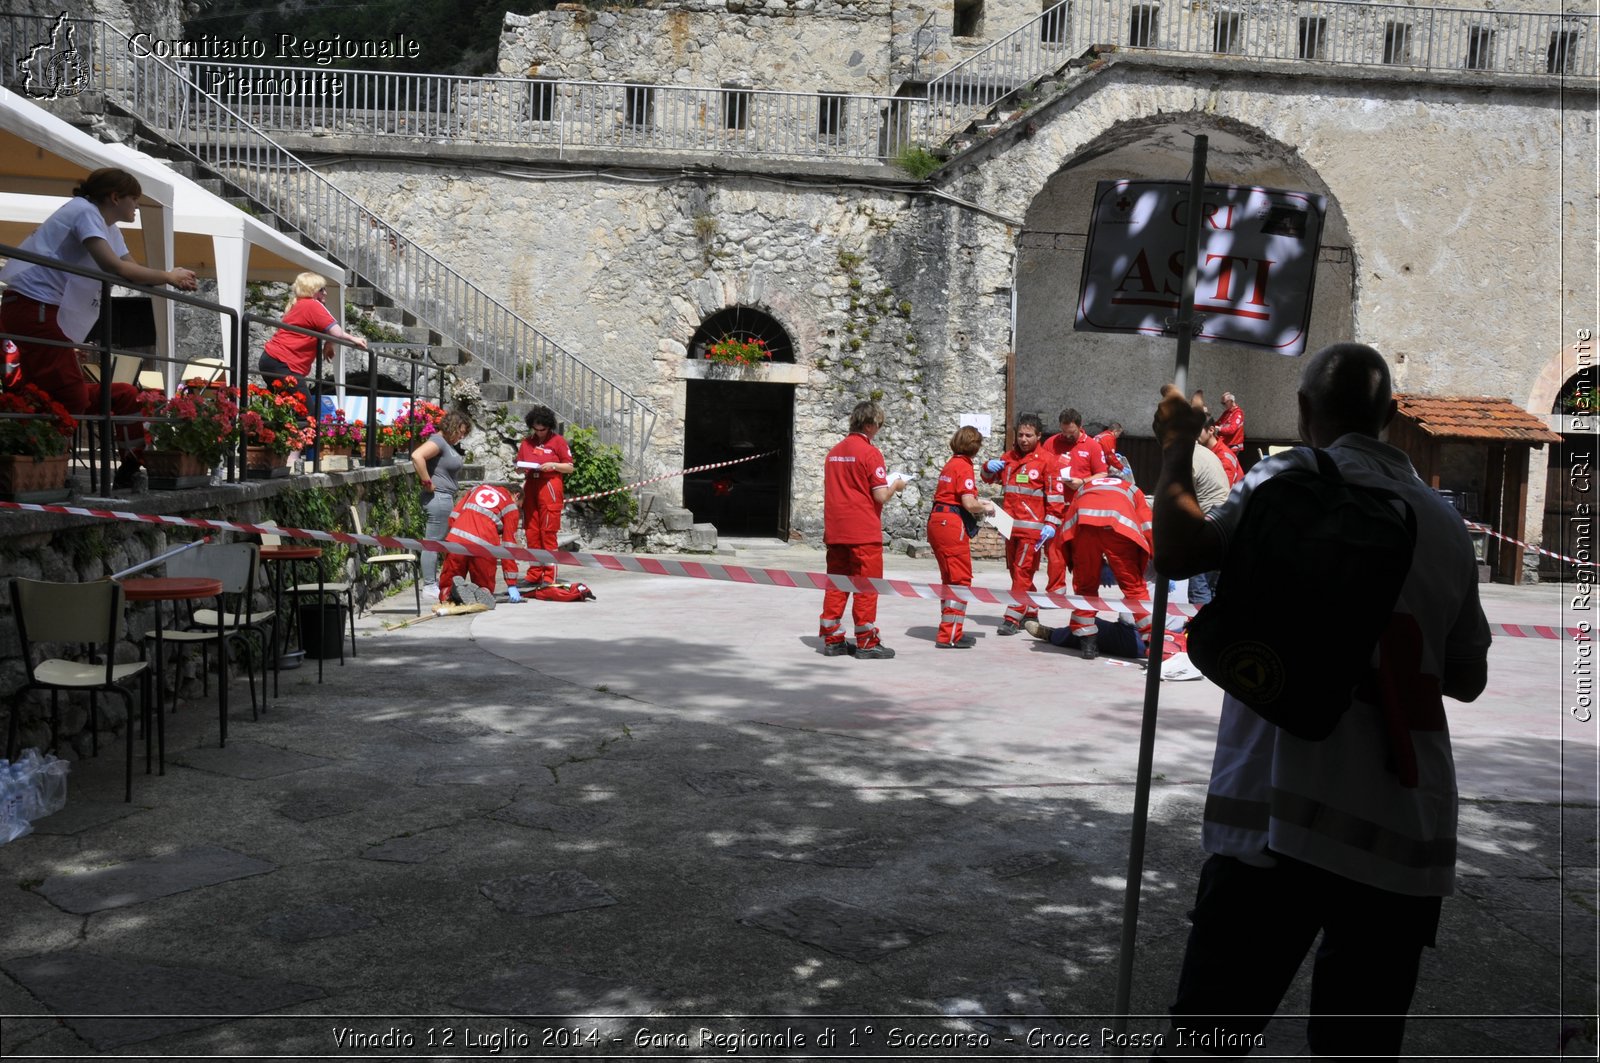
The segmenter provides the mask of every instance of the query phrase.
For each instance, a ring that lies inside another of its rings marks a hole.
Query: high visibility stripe
[[[1038,530],[1043,528],[1044,524],[1041,522],[1018,520],[1014,520],[1013,524],[1014,528],[1018,528],[1034,530]]]
[[[1204,821],[1232,828],[1263,833],[1267,832],[1270,809],[1267,803],[1208,792],[1203,814]]]
[[[1003,493],[1007,495],[1018,495],[1026,497],[1044,497],[1046,493],[1045,489],[1026,488],[1014,485],[1006,484]]]
[[[1457,845],[1455,837],[1414,840],[1384,826],[1340,810],[1306,796],[1273,788],[1271,804],[1213,793],[1207,795],[1203,818],[1206,822],[1227,828],[1263,833],[1268,831],[1270,819],[1275,819],[1329,840],[1362,851],[1387,862],[1409,868],[1452,868],[1455,864]]]
[[[496,542],[491,542],[472,533],[459,529],[450,529],[446,539],[454,539],[491,547],[500,545]]]
[[[1456,856],[1456,839],[1452,837],[1425,839],[1409,838],[1384,826],[1332,807],[1306,796],[1273,788],[1271,813],[1274,818],[1373,855],[1388,862],[1410,868],[1454,868]]]
[[[841,619],[824,619],[820,621],[821,628],[825,631],[830,631],[841,626]]]
[[[470,501],[463,504],[462,510],[477,513],[491,520],[498,531],[503,529],[503,522],[501,514]]]
[[[1147,522],[1139,522],[1118,511],[1110,510],[1091,509],[1086,507],[1080,507],[1068,521],[1066,527],[1070,528],[1075,527],[1081,518],[1088,517],[1110,518],[1114,522],[1138,533],[1148,541],[1151,525]]]

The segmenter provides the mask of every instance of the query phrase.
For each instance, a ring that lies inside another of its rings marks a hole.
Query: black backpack
[[[1247,502],[1229,546],[1213,601],[1201,608],[1188,627],[1188,654],[1203,674],[1265,719],[1302,739],[1321,740],[1331,733],[1371,669],[1373,651],[1390,620],[1414,557],[1417,523],[1412,507],[1394,491],[1349,483],[1326,452],[1314,449],[1318,470],[1288,469],[1258,484]]]

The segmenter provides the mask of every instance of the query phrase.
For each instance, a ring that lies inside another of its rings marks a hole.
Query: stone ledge
[[[751,366],[738,366],[716,363],[705,360],[683,359],[676,364],[675,378],[681,380],[721,380],[804,385],[811,382],[811,370],[801,365],[783,363]]]
[[[395,465],[338,472],[299,475],[273,480],[256,480],[176,491],[147,491],[125,497],[98,497],[77,489],[69,500],[59,503],[64,506],[177,516],[193,513],[228,509],[242,502],[251,502],[279,495],[287,491],[373,482],[395,475],[415,475],[410,465]],[[103,519],[73,515],[0,509],[0,540],[36,535],[48,535],[68,529],[103,523]]]

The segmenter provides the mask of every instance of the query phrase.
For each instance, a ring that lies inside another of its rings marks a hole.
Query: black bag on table
[[[1269,478],[1254,488],[1231,539],[1213,600],[1202,608],[1188,626],[1188,653],[1203,674],[1265,719],[1302,739],[1321,740],[1331,733],[1371,669],[1373,652],[1390,619],[1413,560],[1417,525],[1411,506],[1394,491],[1349,483],[1326,452],[1315,449],[1317,470],[1290,469]]]

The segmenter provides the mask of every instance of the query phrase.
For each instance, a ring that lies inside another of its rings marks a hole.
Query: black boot
[[[1088,635],[1080,637],[1079,644],[1084,659],[1089,660],[1097,658],[1098,652],[1097,635]]]

